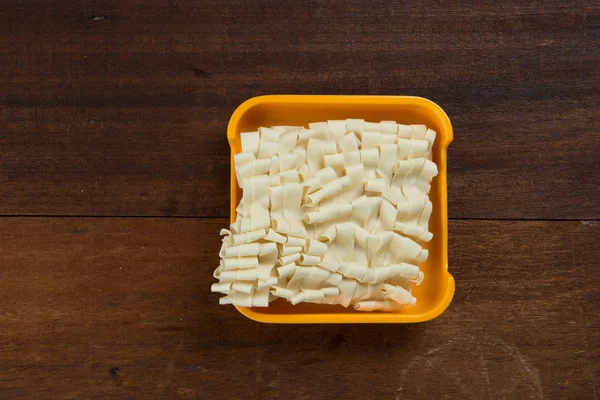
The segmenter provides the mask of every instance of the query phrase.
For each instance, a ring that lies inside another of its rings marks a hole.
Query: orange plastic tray
[[[235,220],[236,214],[235,210],[242,195],[236,181],[233,156],[241,150],[240,132],[256,130],[260,126],[268,127],[276,125],[306,125],[310,122],[352,118],[375,122],[383,120],[391,120],[404,124],[424,124],[436,131],[437,135],[433,148],[433,161],[438,165],[439,175],[433,179],[430,193],[433,209],[429,225],[434,238],[425,247],[429,249],[429,259],[420,266],[426,277],[422,284],[413,288],[413,292],[417,299],[417,306],[407,307],[398,312],[358,312],[351,307],[311,304],[292,305],[284,300],[278,299],[265,308],[235,307],[245,316],[256,321],[270,323],[410,323],[427,321],[439,316],[449,305],[454,295],[455,285],[452,275],[448,272],[447,241],[447,199],[446,158],[447,148],[453,139],[453,132],[449,118],[439,106],[429,100],[420,97],[398,96],[293,95],[270,95],[251,98],[239,106],[230,118],[227,134],[231,150],[231,200],[230,209],[231,223]]]

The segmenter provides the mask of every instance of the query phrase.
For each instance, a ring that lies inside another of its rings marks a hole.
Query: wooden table
[[[600,391],[600,268],[600,4],[596,1],[561,0],[491,3],[415,1],[404,7],[387,1],[112,1],[4,1],[0,10],[0,398],[392,399],[542,398],[595,399]],[[218,259],[219,229],[228,225],[228,147],[225,137],[227,120],[236,106],[249,97],[274,93],[404,94],[430,98],[447,110],[456,132],[449,154],[450,269],[458,283],[451,307],[435,321],[413,325],[276,326],[252,323],[231,307],[217,306],[218,296],[208,291]]]

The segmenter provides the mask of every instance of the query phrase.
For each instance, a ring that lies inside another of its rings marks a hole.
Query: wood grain
[[[228,216],[228,149],[224,134],[229,116],[238,104],[255,95],[276,93],[407,94],[431,98],[446,110],[454,124],[456,140],[449,153],[449,212],[451,218],[600,219],[600,175],[598,150],[600,146],[600,6],[598,2],[557,0],[549,1],[489,3],[416,1],[405,7],[385,1],[236,1],[228,2],[147,0],[142,2],[93,1],[75,2],[31,2],[8,0],[0,3],[0,215]]]
[[[413,1],[406,5],[380,0],[320,1],[241,1],[152,0],[127,2],[90,0],[76,2],[4,0],[0,6],[0,398],[100,398],[279,399],[598,398],[600,370],[600,277],[598,273],[600,220],[600,5],[597,1],[459,2]],[[238,104],[252,96],[277,93],[386,94],[417,95],[432,99],[448,112],[456,132],[448,162],[450,234],[450,269],[457,282],[455,299],[444,315],[428,323],[413,325],[276,326],[253,323],[231,307],[218,307],[218,296],[208,293],[219,244],[218,230],[228,224],[229,151],[225,137],[227,121]]]
[[[597,396],[600,359],[600,322],[597,311],[600,299],[596,244],[600,235],[599,222],[455,221],[450,222],[450,269],[457,281],[456,296],[450,308],[437,320],[417,325],[380,325],[280,326],[259,324],[246,319],[231,307],[217,306],[217,295],[209,294],[213,268],[217,262],[218,230],[228,222],[224,219],[82,218],[0,218],[0,259],[4,260],[0,275],[0,398],[208,398],[222,399],[255,398],[329,399],[334,398],[565,398],[592,399]]]

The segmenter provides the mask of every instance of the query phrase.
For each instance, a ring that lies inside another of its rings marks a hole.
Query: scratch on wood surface
[[[543,394],[539,372],[538,368],[532,368],[522,354],[520,353],[515,345],[504,341],[498,338],[492,340],[507,349],[510,354],[519,362],[520,366],[524,371],[528,373],[529,377],[533,379],[534,387],[537,391],[541,399],[543,399]],[[518,379],[522,378],[523,374],[521,374]]]
[[[451,372],[449,371],[441,365],[437,367],[440,368],[444,374],[452,379],[456,384],[463,392],[466,395],[470,397],[468,398],[474,398],[475,394],[464,384],[460,378],[460,374],[457,372]],[[432,368],[437,368],[428,360],[427,359],[427,364]]]
[[[171,388],[173,385],[172,380],[174,373],[175,369],[175,365],[174,362],[170,361],[169,360],[166,370],[164,374],[165,379],[164,388]]]
[[[179,397],[186,398],[195,398],[196,394],[195,394],[194,390],[187,388],[178,388],[176,392]]]
[[[594,227],[598,222],[599,221],[587,220],[584,220],[580,221],[580,227],[584,229]]]
[[[482,395],[487,393],[489,391],[490,383],[491,383],[488,369],[486,364],[486,360],[484,355],[480,347],[479,349],[482,353],[480,356],[481,371],[483,376],[485,380],[485,383]]]
[[[586,355],[590,358],[590,353],[587,328],[586,326],[584,316],[585,318],[585,312],[581,306],[580,309],[580,323],[583,328],[582,330],[583,332],[583,341]],[[596,381],[595,379],[591,379],[592,383],[592,389],[595,400],[597,398]]]
[[[496,388],[496,395],[514,397],[515,391],[519,389],[519,384],[524,383],[532,392],[534,398],[543,399],[543,395],[539,370],[531,365],[519,351],[515,345],[499,338],[468,335],[458,339],[451,340],[424,353],[412,358],[401,372],[397,392],[406,391],[405,384],[411,380],[411,371],[416,374],[433,374],[440,378],[447,376],[462,391],[470,397],[478,397],[472,391],[474,385],[480,384],[483,389],[482,397],[486,394],[493,396],[493,389],[487,362],[496,358],[505,358],[508,354],[512,359],[515,366],[510,369],[515,372],[513,376]],[[455,371],[442,367],[444,359],[458,350],[466,354],[469,364],[476,363],[481,364],[480,373],[464,376],[465,371],[460,365],[456,364]],[[465,384],[463,377],[474,381]],[[441,370],[443,375],[438,375]],[[419,388],[413,388],[419,392]]]

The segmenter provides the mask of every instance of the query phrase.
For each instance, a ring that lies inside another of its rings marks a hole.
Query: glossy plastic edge
[[[414,323],[430,321],[440,315],[449,307],[455,292],[455,282],[453,277],[448,271],[448,229],[447,206],[447,148],[453,140],[453,129],[449,118],[442,108],[431,100],[415,96],[367,95],[264,95],[251,98],[239,105],[233,113],[229,121],[227,131],[228,141],[232,150],[230,154],[231,171],[234,171],[234,158],[232,142],[236,138],[238,124],[243,115],[254,106],[266,103],[305,103],[334,102],[339,104],[360,101],[383,104],[412,104],[423,107],[436,115],[439,119],[443,128],[438,137],[442,150],[438,177],[439,183],[442,187],[442,203],[443,259],[446,267],[447,279],[447,286],[443,296],[434,308],[422,314],[375,313],[355,314],[342,313],[338,314],[287,314],[283,316],[279,314],[265,314],[256,312],[250,307],[234,306],[238,311],[248,318],[257,322],[282,324],[341,323]],[[235,217],[237,205],[230,201],[230,219],[232,223]],[[237,190],[233,172],[231,172],[230,187],[231,192]]]

